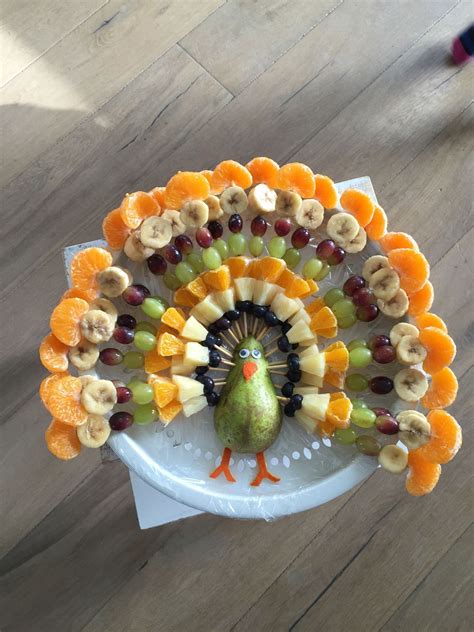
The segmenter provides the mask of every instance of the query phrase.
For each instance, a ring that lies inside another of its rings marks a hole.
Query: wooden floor
[[[1,485],[1,631],[236,631],[465,631],[474,629],[472,590],[472,345],[474,336],[472,323],[473,69],[453,67],[447,54],[451,39],[473,19],[470,0],[56,0],[4,0],[2,15],[2,239]],[[465,446],[454,463],[447,465],[435,494],[419,500],[406,496],[403,482],[378,471],[359,487],[319,509],[271,523],[241,522],[205,515],[145,532],[138,529],[127,471],[119,462],[102,465],[95,450],[66,465],[53,459],[42,444],[47,418],[36,393],[43,371],[37,358],[37,343],[46,332],[50,311],[64,287],[61,247],[100,236],[100,220],[129,191],[164,184],[176,170],[212,168],[219,160],[231,157],[244,162],[254,155],[268,155],[279,161],[300,160],[338,180],[370,174],[393,229],[411,232],[430,258],[436,293],[435,311],[445,318],[460,350],[454,366],[460,380],[460,395],[451,412],[464,424]]]

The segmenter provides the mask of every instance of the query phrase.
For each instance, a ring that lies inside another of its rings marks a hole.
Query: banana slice
[[[431,427],[426,417],[418,411],[414,410],[404,410],[397,414],[396,418],[399,424],[399,439],[406,445],[409,450],[415,450],[428,442],[431,435]]]
[[[428,389],[428,381],[424,373],[416,369],[411,368],[407,368],[399,371],[394,378],[394,383],[395,391],[402,400],[409,402],[415,402],[421,399],[425,394]]]
[[[164,247],[171,241],[172,235],[172,226],[170,222],[162,217],[152,216],[144,220],[140,228],[140,241],[147,247],[155,249],[159,249]]]
[[[248,200],[247,195],[242,187],[232,186],[223,191],[220,198],[220,204],[223,211],[228,215],[244,213],[248,205]]]
[[[358,236],[360,226],[354,216],[347,213],[341,212],[339,213],[334,213],[329,219],[327,224],[326,231],[330,238],[335,241],[338,245],[343,246]]]
[[[324,219],[324,208],[317,200],[311,199],[305,199],[298,210],[295,215],[295,220],[299,225],[308,229],[309,230],[316,230],[322,223]]]
[[[275,211],[277,195],[275,191],[271,189],[265,184],[258,184],[249,192],[248,201],[249,208],[256,213],[267,213]]]
[[[398,474],[402,473],[406,468],[408,464],[408,454],[402,447],[392,444],[383,447],[379,453],[378,458],[379,464],[387,471],[391,473]]]
[[[85,423],[77,427],[77,436],[81,444],[90,448],[97,448],[105,444],[111,433],[111,429],[108,420],[102,416],[95,414],[90,414]]]
[[[143,262],[154,253],[154,249],[147,247],[141,242],[140,237],[140,231],[133,231],[127,239],[124,245],[124,252],[127,257],[131,260],[135,262]]]
[[[381,312],[387,316],[394,318],[399,318],[403,316],[407,313],[409,305],[408,297],[406,293],[403,289],[399,289],[393,298],[387,300],[381,299],[377,299],[377,304]]]
[[[389,335],[392,346],[396,348],[401,339],[405,336],[413,336],[418,337],[419,331],[414,325],[407,323],[402,322],[396,324],[391,330]]]
[[[402,337],[397,346],[396,349],[397,358],[401,364],[412,365],[421,364],[425,359],[427,355],[427,352],[424,346],[422,345],[417,336],[408,335]]]
[[[82,318],[80,324],[81,333],[84,338],[90,342],[96,344],[107,341],[111,338],[115,324],[109,315],[102,311],[97,309],[93,309],[86,313]]]
[[[82,387],[83,388],[88,384],[98,379],[97,376],[87,374],[85,375],[78,376],[79,381],[80,380]]]
[[[100,272],[97,277],[99,289],[105,296],[112,297],[119,297],[125,289],[129,286],[130,282],[129,272],[117,266],[111,266]]]
[[[162,213],[161,218],[171,223],[172,235],[174,237],[182,234],[186,231],[186,227],[181,218],[179,211],[167,209]]]
[[[103,415],[112,410],[117,401],[117,394],[115,386],[110,380],[98,379],[86,385],[81,392],[81,403],[88,413],[98,415]]]
[[[92,369],[96,364],[99,357],[99,350],[98,346],[86,340],[82,340],[77,346],[70,349],[68,355],[70,362],[80,371]]]
[[[364,228],[360,227],[358,232],[355,238],[343,244],[343,248],[347,253],[352,254],[360,252],[364,249],[367,243],[367,234]]]
[[[376,272],[384,268],[390,268],[388,258],[382,255],[375,255],[368,258],[365,262],[362,269],[362,275],[364,279],[368,282],[370,282],[371,276]]]
[[[302,203],[302,199],[300,195],[295,192],[282,190],[278,193],[275,206],[277,212],[283,215],[288,216],[295,216],[301,207]]]
[[[103,298],[96,298],[90,305],[89,310],[98,310],[102,311],[110,316],[114,323],[114,325],[116,321],[118,316],[118,311],[114,304],[110,300]]]
[[[395,296],[400,288],[400,280],[398,274],[392,269],[383,268],[372,274],[369,283],[369,287],[374,293],[376,297],[385,301],[389,300]]]
[[[209,209],[206,203],[200,200],[195,200],[185,203],[181,210],[180,214],[182,222],[184,223],[186,227],[195,228],[202,227],[208,221],[209,215]]]
[[[209,213],[209,218],[208,216],[209,221],[216,220],[224,214],[224,213],[220,205],[219,197],[212,195],[204,201],[208,205]]]

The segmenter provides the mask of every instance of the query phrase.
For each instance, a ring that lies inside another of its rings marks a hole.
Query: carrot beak
[[[257,364],[251,361],[249,361],[244,363],[242,370],[243,375],[246,381],[247,380],[248,381],[253,375],[257,370]]]

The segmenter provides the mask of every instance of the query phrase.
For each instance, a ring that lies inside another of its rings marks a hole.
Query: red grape
[[[392,416],[390,410],[386,408],[382,407],[375,407],[371,410],[378,416],[386,416],[384,415]]]
[[[121,327],[125,327],[129,329],[135,329],[136,325],[136,320],[132,315],[128,314],[123,314],[118,316],[117,321],[117,325]]]
[[[133,418],[132,414],[124,411],[119,412],[115,413],[110,417],[109,421],[110,427],[111,425],[112,430],[118,431],[122,431],[128,428],[133,424]]]
[[[368,304],[370,305],[366,305],[358,307],[356,311],[356,316],[358,320],[365,322],[370,322],[374,320],[379,315],[379,310],[377,306],[373,304]]]
[[[232,214],[229,219],[228,222],[228,226],[229,230],[233,233],[240,233],[242,229],[243,225],[242,217],[238,214]]]
[[[165,259],[161,255],[157,254],[152,254],[147,260],[147,264],[150,271],[151,272],[156,275],[162,275],[166,272],[167,268],[167,264]]]
[[[369,288],[364,287],[355,290],[352,295],[352,300],[356,306],[365,306],[373,304],[376,304],[377,300],[373,292]]]
[[[385,364],[390,363],[394,361],[396,356],[396,352],[393,346],[389,345],[383,345],[385,346],[376,347],[373,351],[373,357],[376,362],[381,364]]]
[[[193,249],[193,245],[192,241],[188,236],[184,235],[179,235],[174,239],[174,244],[183,255],[190,254]]]
[[[268,225],[265,219],[261,216],[257,216],[252,220],[251,225],[251,231],[253,235],[258,236],[262,236],[266,233]]]
[[[150,296],[150,292],[145,286],[138,284],[134,284],[125,289],[122,294],[122,298],[130,305],[137,306],[142,304],[146,297]]]
[[[212,244],[213,239],[209,229],[202,227],[197,229],[196,234],[196,240],[200,247],[205,248],[205,249],[209,248]]]
[[[275,222],[274,227],[275,233],[279,236],[283,237],[289,234],[291,230],[291,220],[288,218],[280,218]]]
[[[369,349],[373,350],[378,347],[387,346],[385,345],[390,345],[390,340],[388,336],[381,334],[377,335],[375,335],[371,337],[368,343]]]
[[[301,227],[296,229],[293,234],[291,238],[291,242],[294,248],[301,249],[305,247],[309,243],[310,235],[309,231],[305,228]]]
[[[350,276],[345,282],[343,286],[343,290],[346,295],[352,297],[355,291],[365,287],[366,283],[364,278],[360,276]]]
[[[163,252],[165,259],[170,263],[175,265],[181,262],[182,258],[182,254],[178,248],[175,245],[169,244],[164,248]]]
[[[121,351],[117,349],[113,348],[106,348],[101,350],[99,356],[100,361],[104,364],[109,366],[113,366],[117,365],[121,363],[123,359],[123,355]]]
[[[329,239],[320,242],[316,248],[316,254],[318,258],[326,262],[333,253],[336,247],[335,242]]]
[[[346,255],[345,251],[342,247],[336,246],[334,249],[333,253],[327,258],[327,263],[332,266],[337,265],[339,265],[344,259]]]
[[[384,415],[380,416],[377,416],[375,423],[377,430],[382,433],[388,435],[392,435],[397,434],[399,429],[399,425],[396,419],[389,415]]]
[[[214,220],[210,222],[209,222],[207,227],[213,238],[214,239],[219,239],[223,234],[224,230],[223,225],[219,222],[215,220]]]
[[[120,386],[116,388],[117,396],[117,403],[119,404],[123,404],[129,402],[132,396],[132,391],[128,388],[125,386]]]
[[[369,386],[373,393],[383,395],[381,394],[386,394],[390,393],[393,389],[394,385],[392,380],[386,376],[377,376],[370,379]]]
[[[119,343],[124,345],[129,344],[133,342],[135,334],[133,329],[128,328],[123,326],[119,326],[114,329],[113,338]]]

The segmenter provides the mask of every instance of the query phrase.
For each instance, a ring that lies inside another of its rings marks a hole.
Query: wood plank
[[[324,0],[316,3],[305,0],[265,0],[254,4],[240,0],[229,0],[191,32],[180,41],[180,45],[187,51],[233,94],[238,94],[302,38],[341,4],[341,0]]]
[[[5,84],[71,31],[94,12],[106,4],[105,0],[84,0],[80,2],[55,0],[43,0],[37,3],[33,3],[28,0],[5,0],[2,4],[2,10],[0,18],[0,48],[2,52],[3,59],[9,62],[2,64],[0,70],[0,86]]]
[[[2,113],[2,136],[4,149],[0,163],[2,173],[0,183],[4,184],[22,172],[29,163],[78,125],[85,117],[94,112],[174,44],[222,4],[223,0],[203,0],[190,4],[176,0],[159,0],[155,2],[141,2],[137,0],[111,0],[8,83],[0,92],[0,103],[5,106]]]
[[[272,584],[233,628],[234,632],[248,630],[257,625],[260,632],[275,630],[343,630],[350,620],[352,630],[375,631],[379,629],[463,532],[472,519],[472,507],[465,502],[472,484],[472,471],[470,453],[474,431],[469,423],[471,370],[461,381],[460,396],[453,408],[453,413],[460,421],[464,420],[465,446],[458,455],[454,463],[445,465],[440,483],[432,494],[422,499],[411,498],[404,490],[403,477],[398,481],[383,471],[376,472],[358,491],[330,523]],[[449,609],[450,595],[440,604]]]
[[[471,560],[474,547],[474,529],[471,524],[417,587],[404,603],[396,610],[386,624],[381,628],[381,632],[402,632],[408,630],[452,630],[455,620],[457,630],[467,632],[474,629],[474,613],[472,595],[473,576]]]

